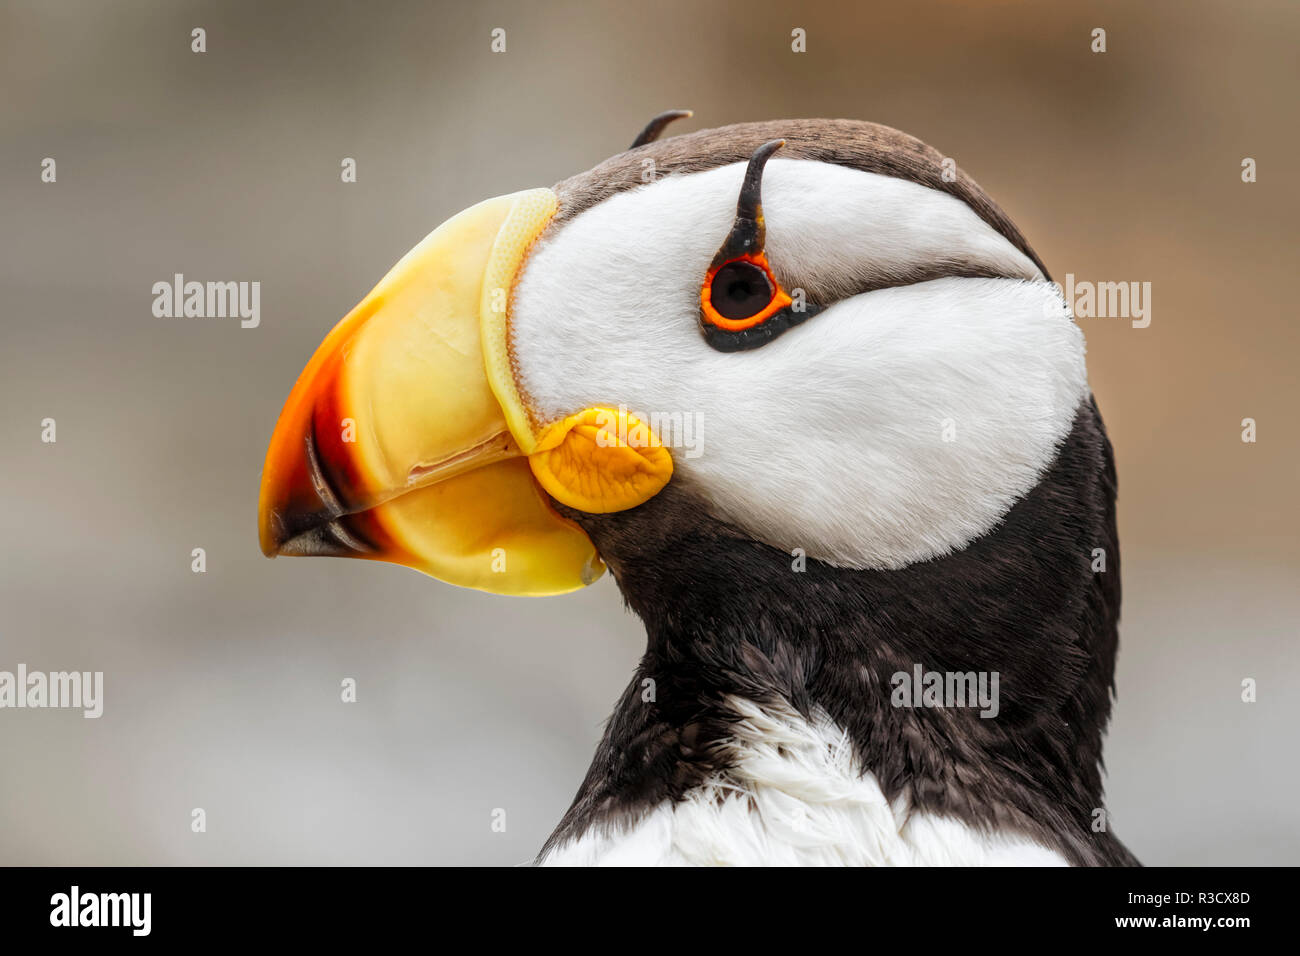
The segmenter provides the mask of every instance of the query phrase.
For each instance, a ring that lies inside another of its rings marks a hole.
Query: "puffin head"
[[[936,151],[898,131],[865,122],[812,120],[743,124],[656,140],[673,111],[653,121],[632,148],[562,183],[486,200],[443,223],[406,255],[325,339],[292,390],[270,442],[260,491],[260,539],[265,554],[338,555],[398,562],[457,585],[506,594],[558,594],[593,582],[608,562],[626,591],[652,552],[648,529],[696,520],[728,537],[839,569],[895,571],[959,552],[994,529],[1040,480],[1088,399],[1082,336],[1040,262],[1001,210]],[[697,556],[677,551],[672,560],[687,568]]]

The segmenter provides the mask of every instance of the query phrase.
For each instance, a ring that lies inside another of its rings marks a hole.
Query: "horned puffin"
[[[1087,381],[1083,337],[1047,270],[1008,216],[967,176],[918,139],[882,125],[844,119],[753,122],[659,138],[677,110],[654,118],[629,149],[561,183],[486,200],[445,222],[408,253],[324,340],[293,388],[270,441],[260,491],[259,535],[264,553],[361,557],[408,565],[449,583],[507,595],[549,595],[580,589],[608,569],[647,633],[646,652],[612,714],[578,795],[537,858],[543,864],[1137,865],[1106,821],[1100,757],[1112,699],[1120,592],[1113,453]]]

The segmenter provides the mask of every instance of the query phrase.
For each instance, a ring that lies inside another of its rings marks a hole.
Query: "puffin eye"
[[[762,173],[768,158],[785,143],[775,139],[756,148],[747,166],[731,230],[718,250],[705,276],[700,295],[700,327],[706,342],[719,351],[734,351],[759,347],[805,319],[819,309],[801,298],[797,306],[776,279],[765,252],[765,226],[761,201]]]
[[[704,325],[713,329],[734,333],[754,328],[790,305],[792,300],[780,287],[771,270],[765,255],[761,252],[746,253],[711,268],[705,278],[701,293],[701,317]]]
[[[726,263],[713,275],[710,287],[710,303],[719,316],[732,320],[748,319],[760,312],[770,303],[774,293],[772,284],[764,270],[755,263],[741,259]]]

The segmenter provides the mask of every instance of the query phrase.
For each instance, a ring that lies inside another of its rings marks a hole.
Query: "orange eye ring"
[[[739,332],[755,327],[791,305],[793,300],[780,286],[771,269],[765,253],[761,251],[755,253],[744,253],[710,268],[701,287],[701,314],[708,323],[724,331]],[[712,297],[714,279],[725,267],[738,262],[748,262],[760,268],[765,275],[772,293],[767,305],[752,315],[742,318],[728,318],[720,314],[713,304]]]

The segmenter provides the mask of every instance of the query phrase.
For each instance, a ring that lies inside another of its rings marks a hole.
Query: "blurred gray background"
[[[899,126],[954,157],[1007,209],[1058,278],[1153,282],[1151,327],[1085,318],[1091,378],[1118,453],[1125,598],[1116,710],[1106,753],[1114,828],[1147,864],[1300,863],[1297,613],[1297,411],[1295,104],[1300,8],[1288,1],[1119,3],[977,2],[336,3],[41,3],[0,7],[0,322],[0,669],[104,670],[107,703],[99,721],[68,711],[0,711],[0,862],[13,864],[516,863],[530,859],[568,804],[643,641],[610,580],[563,599],[503,599],[455,589],[403,569],[357,561],[264,560],[257,548],[255,515],[261,458],[284,397],[321,337],[404,252],[444,218],[482,198],[562,179],[625,147],[651,114],[677,106],[698,111],[680,130],[767,118],[844,115]],[[179,272],[198,280],[260,280],[262,326],[241,330],[237,320],[155,319],[150,286]],[[340,183],[341,158],[357,158],[359,182]],[[339,703],[342,678],[357,678],[359,702]],[[507,53],[489,53],[491,28],[507,29]],[[808,53],[790,53],[791,28],[807,29]],[[1093,27],[1109,31],[1105,55],[1088,50]],[[1240,420],[1257,419],[1259,442],[1242,444]],[[1258,160],[1259,182],[1239,181],[1245,156]],[[57,184],[40,182],[42,158],[57,159]],[[1258,703],[1239,701],[1245,677],[1258,680]],[[43,418],[57,419],[57,444],[40,442]],[[207,549],[207,573],[191,573],[192,548]],[[207,53],[190,52],[194,26],[207,29]],[[190,832],[193,807],[207,810],[207,833]],[[507,810],[507,832],[491,832],[492,809]]]

